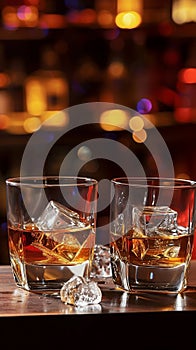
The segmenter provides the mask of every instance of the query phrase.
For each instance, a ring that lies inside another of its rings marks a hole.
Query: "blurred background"
[[[51,115],[68,107],[87,102],[110,102],[124,105],[141,113],[155,125],[164,139],[170,151],[174,165],[175,177],[196,180],[196,145],[195,141],[196,121],[196,0],[33,0],[0,0],[0,185],[0,265],[9,263],[7,244],[5,178],[19,175],[21,159],[26,145],[29,139]],[[100,118],[100,123],[90,129],[82,128],[68,134],[58,142],[51,155],[52,161],[48,162],[46,171],[49,175],[58,173],[59,165],[66,153],[78,143],[86,140],[90,136],[107,137],[117,140],[133,150],[142,163],[147,175],[156,175],[156,169],[151,156],[147,151],[143,144],[150,130],[138,120],[131,124],[132,136],[123,130],[107,128],[105,120]],[[86,161],[80,174],[102,179],[111,179],[114,175],[121,175],[121,171],[111,162],[104,160],[87,161],[89,149],[84,147],[77,156]],[[62,128],[66,122],[64,116],[60,113],[50,126],[50,130]],[[98,223],[107,220],[107,209],[98,219]]]

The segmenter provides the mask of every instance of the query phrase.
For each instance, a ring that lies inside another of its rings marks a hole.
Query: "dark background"
[[[99,24],[97,20],[98,13],[96,1],[79,0],[72,1],[45,1],[39,0],[9,1],[3,0],[0,5],[0,165],[0,264],[5,264],[9,262],[7,245],[5,178],[19,175],[22,156],[26,145],[32,134],[25,131],[22,126],[18,127],[18,122],[26,111],[26,99],[25,88],[27,79],[37,72],[43,72],[50,77],[51,72],[57,71],[61,78],[65,80],[68,85],[68,94],[64,108],[87,102],[112,102],[126,106],[136,110],[138,102],[143,98],[149,99],[152,103],[150,114],[155,125],[164,139],[172,156],[176,176],[196,180],[196,145],[195,141],[196,123],[196,23],[192,21],[188,23],[176,24],[172,19],[172,1],[150,0],[143,0],[143,21],[140,26],[134,29],[118,29],[115,24],[104,27]],[[46,173],[51,174],[56,174],[65,153],[81,142],[90,137],[109,137],[125,144],[131,149],[141,161],[147,175],[155,175],[157,170],[152,157],[142,144],[135,143],[126,132],[122,131],[107,133],[98,126],[86,129],[75,130],[60,140],[55,146],[46,167]],[[115,175],[122,175],[122,170],[115,164],[103,159],[97,159],[96,171],[90,162],[79,172],[83,175],[92,176],[100,180],[105,178],[110,179]],[[34,6],[38,11],[38,21],[33,25],[29,26],[21,19],[15,27],[7,25],[5,12],[16,13],[21,6]],[[183,81],[182,76],[183,69],[194,68],[191,81]],[[113,62],[120,63],[122,70],[121,74],[110,73]],[[114,15],[116,7],[115,0],[106,0],[105,5]],[[98,217],[98,224],[107,221],[108,212],[107,210]],[[3,107],[7,98],[10,102],[7,107]],[[5,76],[9,78],[6,84],[2,81]],[[46,26],[47,18],[54,19]],[[60,17],[43,17],[46,15],[56,15]],[[57,103],[54,95],[51,103]]]

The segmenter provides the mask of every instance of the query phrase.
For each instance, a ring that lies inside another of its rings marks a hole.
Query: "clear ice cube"
[[[132,212],[133,216],[133,228],[129,231],[129,235],[132,239],[132,250],[135,255],[141,260],[143,260],[147,253],[153,259],[159,259],[163,257],[167,258],[177,258],[180,250],[179,241],[175,239],[179,235],[186,234],[188,229],[177,224],[177,212],[166,206],[146,206],[142,207],[134,207]]]
[[[90,226],[87,222],[83,222],[80,218],[78,213],[73,211],[66,207],[54,201],[50,201],[35,224],[39,230],[39,232],[35,232],[34,242],[31,244],[43,252],[43,255],[48,258],[48,262],[53,262],[55,261],[59,263],[69,264],[71,262],[76,262],[80,263],[84,261],[84,257],[80,257],[80,252],[82,256],[84,250],[86,246],[91,245],[89,241],[91,236],[89,235],[91,230]]]
[[[36,226],[42,231],[47,230],[54,230],[70,228],[83,228],[87,225],[82,221],[81,221],[78,213],[66,207],[61,204],[51,200],[48,204],[43,212],[36,222]]]
[[[162,206],[158,207],[154,206],[146,206],[144,207],[134,207],[132,212],[133,216],[133,226],[140,232],[147,236],[151,236],[152,234],[163,235],[177,235],[178,233],[177,216],[177,212],[173,210],[167,206]]]
[[[60,297],[62,302],[76,306],[85,306],[93,304],[98,304],[100,303],[102,298],[102,294],[101,290],[98,285],[95,281],[88,281],[86,280],[82,277],[76,276],[72,276],[71,279],[64,283],[64,284],[60,291]]]

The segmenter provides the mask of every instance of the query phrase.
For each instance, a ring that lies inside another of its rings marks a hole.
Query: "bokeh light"
[[[32,133],[36,131],[40,128],[41,124],[41,122],[39,118],[37,117],[30,117],[25,120],[23,125],[24,129],[27,133]]]
[[[135,116],[131,118],[129,122],[129,125],[132,130],[136,132],[142,130],[144,126],[144,122],[142,118],[139,116]]]
[[[78,150],[77,154],[79,159],[83,161],[89,161],[91,159],[92,155],[92,153],[89,147],[85,146],[81,146]]]
[[[152,108],[152,104],[150,100],[146,98],[142,98],[137,104],[137,110],[138,112],[143,114],[148,113],[149,113]]]
[[[135,132],[133,132],[132,136],[133,140],[137,143],[141,143],[145,142],[145,141],[147,138],[147,134],[145,130],[143,128],[142,130]]]
[[[196,68],[185,68],[180,71],[178,77],[179,75],[179,80],[184,83],[189,84],[195,84],[196,82]]]
[[[122,12],[116,15],[115,22],[118,27],[122,29],[132,29],[137,27],[141,24],[142,20],[140,14],[134,11],[129,11],[131,12]]]
[[[126,128],[128,124],[128,116],[126,112],[122,110],[118,109],[114,109],[112,110],[106,111],[101,114],[100,119],[100,124],[102,129],[108,131],[120,130]]]

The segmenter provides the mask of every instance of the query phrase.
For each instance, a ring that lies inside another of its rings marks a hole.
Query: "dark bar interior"
[[[65,126],[60,115],[50,123],[51,116],[76,105],[95,102],[108,103],[125,106],[139,113],[156,128],[167,147],[173,162],[175,177],[196,180],[196,145],[195,141],[196,129],[196,2],[192,0],[183,1],[179,0],[133,0],[133,14],[126,14],[128,1],[112,0],[2,0],[0,4],[0,183],[0,265],[9,264],[7,244],[6,209],[6,199],[5,182],[6,178],[19,175],[24,150],[33,134],[38,131],[43,123],[48,121],[51,134]],[[80,126],[66,133],[55,143],[45,164],[44,173],[57,175],[66,154],[82,143],[75,162],[83,160],[78,174],[95,178],[100,181],[124,174],[122,169],[116,164],[106,157],[97,159],[89,156],[90,148],[84,145],[88,140],[98,138],[109,139],[122,144],[132,151],[142,165],[146,175],[153,176],[157,174],[157,168],[153,156],[145,146],[146,137],[150,136],[151,130],[147,124],[140,128],[130,126],[130,130],[123,126],[122,118],[122,128],[107,129],[105,120],[87,126],[83,125],[81,115]],[[98,216],[98,227],[108,220],[108,208],[104,208]],[[98,241],[105,233],[100,230],[97,237]],[[154,149],[159,148],[160,144],[154,144]],[[124,14],[120,17],[124,5]]]

